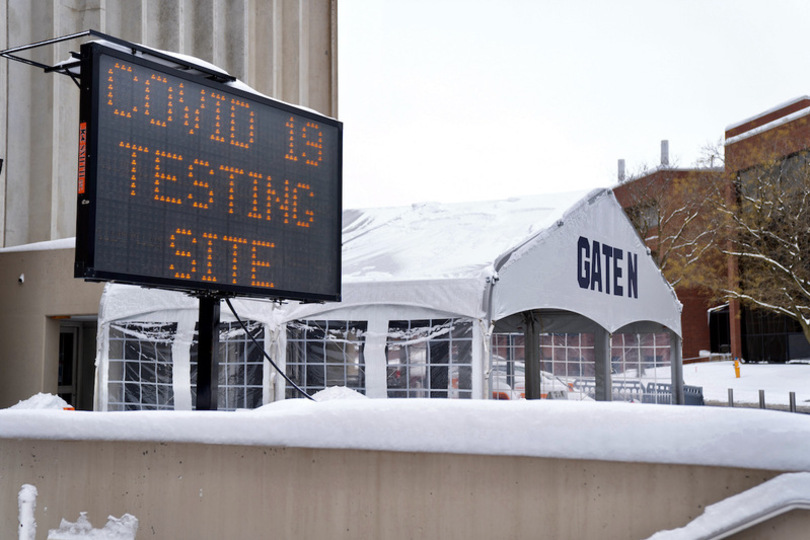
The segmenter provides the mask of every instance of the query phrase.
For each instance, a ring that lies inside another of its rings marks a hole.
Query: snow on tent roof
[[[654,321],[680,334],[680,305],[610,190],[600,190],[528,196],[489,202],[414,205],[410,207],[344,211],[343,242],[343,307],[371,305],[409,305],[468,317],[500,319],[520,312],[537,309],[569,311],[583,316],[612,331],[640,321]],[[580,242],[587,242],[587,248],[617,250],[617,261],[594,254],[593,266],[606,265],[599,283],[583,289],[578,276],[590,262],[578,259]],[[295,312],[293,316],[310,317],[341,308],[337,306],[324,306]],[[638,276],[631,293],[626,280],[631,273]],[[485,292],[492,279],[501,279],[490,293]]]
[[[404,281],[473,278],[491,274],[497,260],[530,238],[557,222],[572,205],[586,196],[588,192],[573,192],[548,195],[536,195],[497,201],[447,204],[429,203],[407,207],[348,210],[343,213],[343,283],[377,281]]]

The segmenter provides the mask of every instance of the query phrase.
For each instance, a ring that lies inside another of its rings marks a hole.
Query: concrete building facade
[[[71,394],[76,403],[86,405],[92,401],[92,377],[82,376],[95,354],[95,322],[102,286],[73,279],[73,239],[75,235],[79,89],[69,77],[47,73],[26,64],[0,60],[0,78],[8,82],[0,87],[0,122],[7,128],[0,131],[0,159],[4,160],[0,178],[0,325],[3,330],[0,340],[0,408],[39,392]],[[0,17],[8,22],[0,28],[0,49],[4,50],[90,29],[150,47],[195,57],[218,66],[265,95],[337,117],[337,0],[275,0],[76,0],[32,2],[25,0],[1,0]],[[26,51],[19,55],[50,66],[69,59],[83,41],[75,39]]]

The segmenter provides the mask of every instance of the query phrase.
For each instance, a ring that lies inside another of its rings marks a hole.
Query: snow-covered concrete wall
[[[191,412],[143,411],[114,413],[63,411],[59,402],[42,395],[0,412],[0,528],[15,523],[21,487],[31,484],[39,493],[32,520],[42,530],[56,528],[62,518],[73,520],[84,511],[91,523],[103,523],[106,516],[136,516],[140,530],[159,538],[415,538],[646,538],[657,532],[687,526],[711,506],[786,473],[810,470],[810,458],[801,450],[810,444],[809,416],[772,411],[599,402],[408,399],[374,400],[336,389],[314,401],[293,399],[235,412]],[[756,491],[734,502],[735,515],[749,516],[758,511]],[[803,491],[809,472],[798,476]]]
[[[709,505],[774,477],[769,471],[715,467],[508,456],[148,442],[53,441],[0,439],[0,469],[3,473],[0,495],[0,522],[9,533],[17,519],[17,494],[23,484],[35,485],[39,493],[35,513],[38,530],[56,529],[62,518],[73,519],[84,511],[93,523],[103,523],[107,516],[136,515],[141,534],[158,538],[554,538],[645,538],[660,530],[683,526]]]

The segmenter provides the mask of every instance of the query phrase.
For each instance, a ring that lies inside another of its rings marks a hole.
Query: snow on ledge
[[[724,144],[727,146],[760,134],[764,132],[787,124],[806,116],[810,115],[810,107],[807,107],[776,119],[767,123],[751,129],[732,137],[726,139]]]
[[[799,102],[805,100],[810,99],[810,96],[806,95],[802,95],[786,101],[757,114],[727,125],[725,129],[726,132],[740,127],[748,123],[761,118],[775,112],[779,111]]]
[[[31,251],[41,251],[67,249],[75,249],[75,237],[71,237],[55,240],[45,241],[8,247],[0,248],[0,253]]]
[[[704,540],[724,538],[795,509],[810,509],[810,472],[801,472],[781,475],[755,487],[707,507],[703,514],[682,528],[658,532],[648,540]]]
[[[523,456],[574,459],[723,466],[786,471],[810,471],[810,454],[797,450],[810,447],[810,416],[763,410],[599,402],[537,401],[504,402],[431,399],[333,399],[317,402],[295,399],[268,404],[258,409],[232,412],[216,411],[182,411],[92,412],[45,410],[0,410],[0,438],[71,440],[181,442],[292,447]]]

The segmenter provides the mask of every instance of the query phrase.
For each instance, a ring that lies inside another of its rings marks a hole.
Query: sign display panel
[[[82,46],[76,276],[96,280],[111,280],[166,288],[214,291],[230,294],[309,300],[340,300],[340,273],[342,124],[335,120],[93,43]]]

